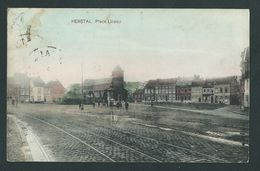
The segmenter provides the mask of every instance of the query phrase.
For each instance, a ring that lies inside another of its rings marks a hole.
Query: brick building
[[[176,101],[176,97],[175,93],[176,89],[175,89],[178,78],[172,78],[170,79],[165,79],[149,80],[147,84],[145,85],[144,90],[144,95],[143,97],[144,101],[148,101],[163,102],[172,102]]]
[[[65,93],[65,89],[64,87],[59,80],[55,80],[57,81],[51,81],[46,84],[44,88],[44,101],[47,103],[57,102],[61,102],[62,101],[62,97],[63,97]]]
[[[191,95],[192,81],[186,80],[179,80],[176,85],[176,100],[179,102],[191,102]]]
[[[143,89],[137,89],[133,94],[134,103],[135,102],[142,102],[143,100]]]

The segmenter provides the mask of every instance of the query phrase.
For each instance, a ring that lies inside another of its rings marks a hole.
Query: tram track
[[[173,148],[177,150],[178,151],[182,150],[182,152],[176,152],[179,158],[181,155],[183,158],[187,158],[187,153],[191,159],[190,158],[190,162],[199,160],[200,159],[205,162],[210,162],[215,161],[224,163],[225,162],[229,162],[229,161],[212,156],[202,153],[186,148],[179,146],[156,140],[152,138],[132,133],[127,131],[123,131],[119,129],[113,129],[109,127],[104,127],[101,125],[95,124],[92,122],[83,121],[78,119],[73,118],[72,119],[76,121],[76,123],[82,122],[87,125],[90,126],[90,124],[96,127],[97,128],[99,128],[98,131],[93,132],[93,130],[89,131],[90,127],[87,128],[89,129],[84,131],[84,132],[95,136],[96,137],[107,140],[111,142],[124,147],[135,152],[143,155],[157,162],[163,162],[157,158],[152,156],[145,153],[146,151],[143,152],[139,150],[143,148],[141,147],[137,147],[137,149],[134,147],[130,147],[126,145],[124,141],[121,141],[122,137],[126,137],[130,135],[135,136],[135,139],[141,139],[140,141],[144,141],[143,138],[144,140],[149,142],[145,144],[151,143],[154,144],[154,143],[162,145],[167,146],[167,148]],[[109,136],[114,135],[115,131],[118,131],[125,135],[113,137],[112,139],[107,136]],[[68,126],[67,124],[63,124],[64,127],[66,125],[68,130],[69,127],[74,129],[73,123],[68,123]],[[113,132],[111,135],[107,135],[103,132],[108,129]],[[168,161],[168,162],[172,160],[174,161],[173,157],[172,159],[161,159],[164,161]],[[49,119],[52,120],[53,122],[53,119]],[[114,140],[117,139],[117,141]],[[132,142],[135,143],[137,142]]]
[[[124,134],[125,134],[125,136],[129,135],[129,134],[133,136],[138,137],[145,139],[146,139],[163,144],[176,148],[187,151],[192,152],[192,153],[200,155],[205,157],[208,158],[212,159],[216,161],[225,163],[228,162],[232,162],[227,160],[226,160],[206,154],[183,147],[176,145],[171,144],[163,141],[157,140],[156,139],[145,136],[140,135],[127,131],[120,129],[121,128],[114,129],[110,127],[105,127],[101,125],[95,124],[92,122],[91,123],[87,121],[83,121],[78,119],[73,119],[79,122],[86,122],[84,123],[95,125],[97,127],[103,127],[105,129],[109,129],[113,131],[118,131]]]
[[[70,133],[64,129],[53,124],[42,119],[36,118],[38,117],[26,116],[28,117],[50,126],[66,134],[72,138],[78,141],[94,150],[98,153],[104,157],[108,159],[112,162],[119,162],[113,159],[106,154],[100,150],[96,148],[92,145],[91,145],[85,141],[83,139],[76,136],[71,133]],[[100,139],[104,139],[115,144],[123,147],[133,152],[146,157],[147,158],[149,158],[150,162],[163,162],[151,156],[133,148],[111,139],[107,138],[108,137],[103,137],[92,132],[88,131],[85,131],[83,132],[96,136],[94,137],[98,137]],[[64,127],[67,124],[63,124]],[[122,161],[118,161],[120,162]]]

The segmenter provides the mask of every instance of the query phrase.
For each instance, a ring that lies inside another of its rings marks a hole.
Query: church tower
[[[124,75],[124,72],[118,64],[113,70],[112,73],[112,78],[117,78],[122,77],[123,79]]]
[[[118,64],[113,70],[112,73],[112,81],[113,93],[114,99],[119,101],[123,100],[125,97],[124,93],[125,95],[124,84],[124,72]]]

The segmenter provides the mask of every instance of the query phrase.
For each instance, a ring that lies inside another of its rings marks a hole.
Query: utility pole
[[[84,106],[83,101],[84,97],[83,92],[83,63],[81,63],[81,96],[82,94],[81,101],[81,110],[84,110]]]

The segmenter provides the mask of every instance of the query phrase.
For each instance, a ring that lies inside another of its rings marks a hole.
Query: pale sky
[[[111,76],[111,71],[116,65],[120,65],[125,72],[125,81],[146,81],[150,79],[165,78],[171,78],[181,76],[192,76],[197,73],[202,77],[218,77],[234,75],[240,75],[240,63],[241,59],[240,55],[244,48],[249,46],[249,10],[243,9],[31,9],[23,9],[13,8],[8,10],[8,76],[12,76],[15,72],[26,73],[31,76],[39,76],[45,81],[54,80],[59,79],[67,88],[70,84],[81,82],[81,63],[83,67],[84,79],[102,78]],[[28,25],[30,25],[31,41],[23,44],[19,35],[25,33]],[[96,23],[95,20],[107,20],[105,19],[117,20],[121,23],[114,24],[102,23]],[[86,19],[93,23],[73,23],[72,19]],[[58,49],[52,49],[46,47],[53,46]],[[49,50],[50,56],[46,55],[46,50]],[[40,49],[43,53],[43,56],[40,55]],[[40,48],[34,52],[32,51],[37,48]]]

